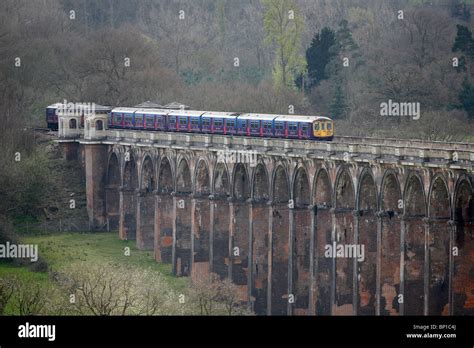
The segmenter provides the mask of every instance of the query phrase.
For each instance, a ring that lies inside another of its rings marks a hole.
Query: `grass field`
[[[155,270],[163,275],[166,281],[174,291],[180,291],[188,285],[188,278],[179,278],[171,276],[171,265],[158,263],[153,260],[153,251],[141,251],[136,248],[135,241],[122,241],[118,239],[117,233],[110,233],[62,233],[32,236],[25,236],[21,237],[21,243],[32,244],[37,244],[40,256],[47,262],[50,271],[59,271],[70,266],[78,264],[85,269],[90,265],[108,263],[132,267],[132,271],[139,271],[145,269]],[[52,285],[49,272],[34,272],[23,266],[16,266],[6,263],[0,263],[0,278],[10,275],[14,275],[29,283],[38,283],[45,286]],[[16,314],[8,305],[4,314]],[[125,256],[125,250],[128,246],[131,255]]]
[[[186,279],[182,278],[178,278],[171,275],[171,264],[163,264],[155,262],[153,256],[153,251],[143,251],[136,249],[136,241],[125,241],[119,240],[116,232],[109,233],[65,233],[23,237],[21,242],[31,244],[38,244],[39,253],[47,262],[51,270],[55,271],[68,266],[74,263],[81,263],[85,268],[89,264],[114,263],[131,266],[138,269],[145,268],[149,268],[158,272],[165,276],[170,285],[177,291],[187,285]],[[125,255],[125,249],[127,246],[130,251],[130,256]]]

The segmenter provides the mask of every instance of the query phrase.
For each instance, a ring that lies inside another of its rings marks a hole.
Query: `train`
[[[286,138],[309,140],[332,140],[334,135],[334,123],[329,117],[321,116],[285,115],[250,113],[217,112],[213,111],[178,110],[154,109],[144,109],[128,107],[117,107],[112,110],[108,117],[108,128],[124,129],[192,133],[213,134],[257,137]]]
[[[286,115],[250,113],[204,111],[170,109],[125,107],[115,107],[108,112],[108,128],[113,129],[124,129],[154,131],[212,134],[239,136],[298,139],[307,140],[318,140],[331,141],[334,136],[334,123],[331,118],[324,116]],[[57,130],[57,103],[47,107],[47,116],[48,128]]]

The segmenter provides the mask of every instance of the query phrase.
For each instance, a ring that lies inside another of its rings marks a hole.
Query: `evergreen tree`
[[[349,29],[347,20],[342,20],[339,25],[339,28],[336,33],[336,38],[338,45],[337,49],[336,49],[338,53],[342,53],[345,57],[350,57],[352,61],[354,61],[356,67],[364,63],[362,56],[359,51],[359,47],[353,38],[351,30]]]
[[[474,59],[474,40],[472,37],[472,32],[465,26],[461,25],[457,25],[457,33],[454,44],[453,43],[452,51],[455,52],[459,51],[465,54],[472,59]]]
[[[336,80],[335,89],[333,100],[329,110],[330,114],[329,116],[334,119],[341,119],[345,117],[347,111],[347,107],[344,94],[342,89],[342,85],[340,79]]]
[[[463,82],[461,91],[459,95],[459,100],[461,104],[461,108],[465,110],[467,112],[468,116],[471,120],[474,120],[474,85],[469,82],[467,78],[465,78]]]
[[[310,47],[306,50],[306,57],[308,73],[308,77],[307,88],[310,89],[319,84],[319,82],[329,78],[329,74],[326,70],[327,65],[335,55],[333,47],[336,43],[336,37],[334,31],[327,27],[324,27],[320,33],[316,33],[312,40]]]

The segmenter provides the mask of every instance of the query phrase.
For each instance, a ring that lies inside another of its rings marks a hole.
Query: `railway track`
[[[411,139],[382,138],[372,137],[337,136],[335,135],[333,142],[336,143],[341,143],[357,145],[359,144],[370,145],[384,145],[389,146],[410,148],[425,149],[452,150],[474,150],[474,143],[462,142],[452,142],[430,141]]]

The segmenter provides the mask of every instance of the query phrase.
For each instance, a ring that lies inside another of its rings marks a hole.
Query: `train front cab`
[[[313,125],[313,137],[319,140],[332,140],[334,136],[334,126],[333,121],[328,118],[322,118],[312,123],[314,124]]]

